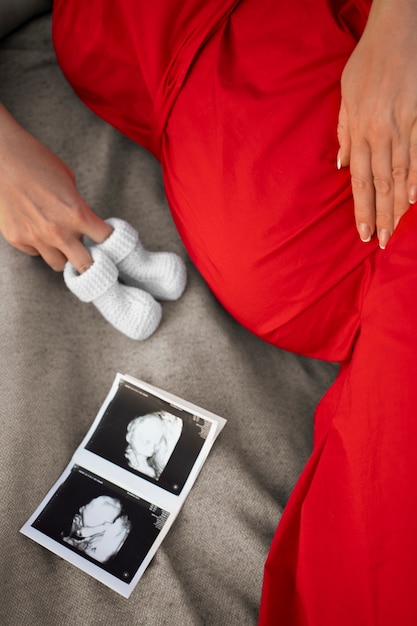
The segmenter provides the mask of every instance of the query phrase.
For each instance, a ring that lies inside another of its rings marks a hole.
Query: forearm
[[[371,14],[376,12],[383,11],[389,11],[393,10],[397,13],[402,13],[406,12],[410,14],[416,14],[417,10],[417,4],[416,0],[373,0],[371,8]]]
[[[382,44],[386,36],[392,36],[394,29],[399,28],[397,34],[400,36],[405,33],[416,33],[417,23],[417,0],[373,0],[366,29],[366,31],[376,29],[378,34],[379,39]]]

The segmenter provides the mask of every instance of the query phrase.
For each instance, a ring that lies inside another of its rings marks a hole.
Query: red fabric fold
[[[81,99],[98,115],[149,150],[159,159],[162,133],[173,105],[195,57],[221,22],[225,20],[240,0],[212,0],[208,2],[165,0],[155,0],[149,3],[126,0],[74,0],[54,0],[53,19],[53,40],[58,60],[66,76]]]

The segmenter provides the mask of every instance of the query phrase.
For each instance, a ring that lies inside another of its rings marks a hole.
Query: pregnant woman
[[[150,3],[139,0],[55,0],[52,33],[59,63],[78,96],[96,113],[160,159],[170,209],[188,253],[220,302],[239,322],[267,342],[297,353],[342,363],[338,377],[316,409],[314,449],[286,507],[266,563],[259,624],[294,626],[410,626],[417,623],[416,576],[417,460],[417,386],[414,379],[417,363],[417,168],[417,3],[411,0],[302,0],[296,3],[280,0],[156,0]],[[10,243],[30,254],[39,254],[58,272],[69,262],[78,273],[88,272],[93,262],[82,236],[101,244],[111,234],[108,224],[97,217],[80,197],[67,166],[18,126],[6,110],[0,109],[0,228]]]

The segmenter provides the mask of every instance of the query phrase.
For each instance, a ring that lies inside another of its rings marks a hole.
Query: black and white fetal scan
[[[168,512],[145,500],[105,480],[81,467],[74,465],[69,475],[52,496],[31,525],[50,539],[123,581],[130,582],[154,543],[169,516]]]
[[[109,403],[94,432],[84,448],[126,470],[143,478],[176,495],[180,493],[195,463],[207,437],[211,423],[203,418],[173,406],[164,400],[122,381],[115,395]]]

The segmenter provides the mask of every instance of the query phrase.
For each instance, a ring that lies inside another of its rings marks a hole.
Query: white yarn
[[[80,274],[72,265],[69,261],[66,263],[63,274],[64,280],[68,288],[83,302],[91,302],[107,292],[118,280],[118,269],[111,260],[106,255],[96,248],[92,247],[90,249],[94,262],[86,271]]]
[[[152,252],[145,249],[141,243],[137,232],[130,224],[118,218],[110,218],[106,220],[114,229],[110,236],[102,243],[97,245],[113,260],[119,270],[119,276],[126,284],[138,287],[148,292],[158,299],[163,300],[177,300],[184,291],[187,279],[186,267],[181,257],[172,252]]]
[[[120,284],[118,280],[118,270],[112,260],[97,246],[93,246],[89,249],[95,262],[84,273],[79,274],[71,264],[67,262],[64,269],[64,280],[69,290],[83,302],[92,302],[106,320],[125,335],[136,340],[144,340],[154,333],[160,323],[162,315],[162,309],[159,303],[148,293],[138,288]]]

